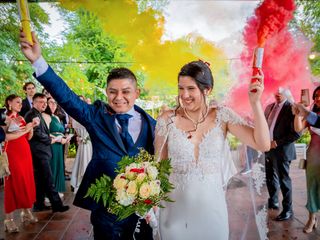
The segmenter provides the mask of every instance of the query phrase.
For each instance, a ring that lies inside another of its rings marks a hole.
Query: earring
[[[204,96],[204,102],[207,107],[210,107],[211,103],[210,105],[211,100],[209,96],[205,95]]]
[[[13,110],[12,109],[11,105],[9,105],[9,111]]]

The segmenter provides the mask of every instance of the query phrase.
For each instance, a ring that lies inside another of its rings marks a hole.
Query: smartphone
[[[301,93],[300,102],[305,106],[309,106],[310,104],[310,98],[309,89],[301,89]]]

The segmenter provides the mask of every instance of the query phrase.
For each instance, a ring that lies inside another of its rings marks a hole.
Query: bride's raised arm
[[[249,98],[251,106],[253,113],[254,127],[250,127],[246,125],[238,124],[232,124],[232,122],[227,123],[227,129],[234,135],[242,142],[247,145],[257,150],[264,152],[270,150],[270,137],[269,130],[268,126],[261,103],[260,99],[264,88],[262,80],[250,84],[249,89]],[[254,89],[257,91],[252,91]]]

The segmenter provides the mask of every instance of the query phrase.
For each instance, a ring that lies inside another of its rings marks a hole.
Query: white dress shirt
[[[141,131],[141,126],[142,122],[141,118],[141,114],[136,111],[132,108],[126,113],[131,115],[134,116],[130,118],[128,124],[128,130],[134,142],[134,144],[137,140]],[[36,78],[40,76],[46,72],[48,68],[48,64],[42,56],[36,60],[32,65],[35,71]],[[121,131],[121,127],[117,119],[115,119],[116,125],[119,132]]]

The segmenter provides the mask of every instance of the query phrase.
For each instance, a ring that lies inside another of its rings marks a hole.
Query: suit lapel
[[[149,117],[145,111],[139,107],[135,105],[134,106],[135,111],[139,112],[141,114],[145,121],[146,121],[148,130],[150,130],[151,136],[154,136],[154,128],[153,128],[150,120]]]
[[[44,119],[43,118],[41,113],[38,114],[38,115],[40,119],[40,120],[42,123],[44,129],[49,135],[50,133],[49,129]]]
[[[153,120],[144,110],[139,107],[135,105],[134,107],[136,111],[140,113],[142,117],[142,121],[143,125],[142,126],[141,131],[147,131],[147,140],[148,142],[146,146],[145,147],[146,150],[152,154],[154,154],[154,148],[153,144],[154,138],[154,127],[156,127],[152,124],[152,120]],[[140,134],[141,136],[141,133]]]

